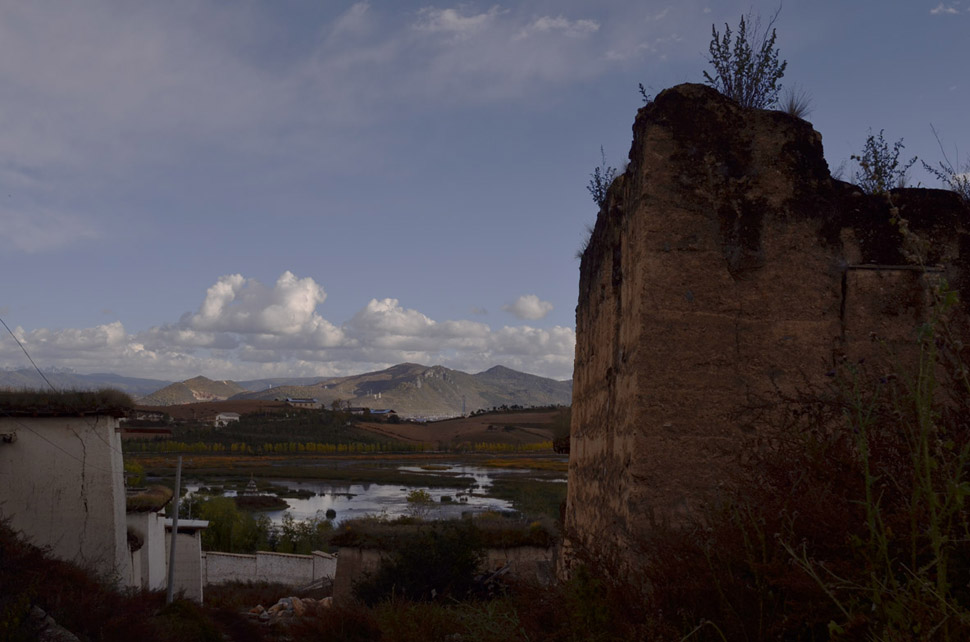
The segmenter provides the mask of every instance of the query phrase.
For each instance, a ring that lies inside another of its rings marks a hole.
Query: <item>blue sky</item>
[[[653,93],[681,82],[701,82],[712,23],[735,25],[749,3],[533,0],[498,2],[198,2],[4,2],[0,10],[0,313],[41,366],[169,379],[353,374],[411,360],[475,372],[499,364],[558,379],[571,377],[579,262],[574,255],[597,211],[584,187],[604,145],[609,164],[621,166],[629,149],[641,82]],[[970,160],[970,1],[820,0],[785,4],[777,21],[778,45],[789,65],[782,84],[802,88],[813,100],[809,119],[820,133],[833,171],[862,148],[869,127],[934,165],[941,157],[929,125],[936,127],[952,159]],[[0,336],[0,368],[28,366],[16,342]],[[909,182],[937,185],[917,166]],[[770,15],[777,4],[755,2],[753,10]]]

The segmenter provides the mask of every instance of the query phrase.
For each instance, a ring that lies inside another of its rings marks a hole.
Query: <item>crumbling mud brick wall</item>
[[[832,179],[823,156],[821,137],[807,122],[777,111],[745,110],[707,86],[681,85],[665,91],[638,112],[627,170],[613,183],[582,258],[578,306],[566,527],[569,550],[633,561],[641,534],[661,524],[676,523],[719,492],[737,462],[745,428],[733,419],[746,404],[821,379],[838,359],[863,357],[911,343],[926,313],[929,287],[944,278],[969,301],[970,213],[955,194],[938,190],[894,190],[890,197],[865,195],[855,186]],[[894,213],[908,220],[909,235],[892,221]]]

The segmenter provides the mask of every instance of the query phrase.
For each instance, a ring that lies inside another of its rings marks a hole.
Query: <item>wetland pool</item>
[[[394,517],[410,514],[416,506],[407,502],[407,494],[415,490],[424,490],[434,500],[422,512],[427,518],[438,519],[460,518],[463,514],[490,511],[512,511],[513,507],[510,501],[489,496],[489,491],[494,481],[501,478],[534,479],[537,471],[529,469],[494,468],[464,464],[436,463],[432,465],[394,465],[395,469],[404,473],[426,475],[435,482],[428,485],[361,482],[336,482],[308,479],[263,478],[259,481],[300,493],[303,498],[281,497],[288,505],[288,509],[263,511],[276,525],[281,523],[284,513],[289,512],[296,521],[325,516],[327,510],[335,511],[334,523],[371,515],[383,515]],[[249,478],[241,476],[206,480],[195,478],[186,483],[187,497],[190,502],[202,486],[223,486],[223,496],[234,496],[246,486]],[[565,482],[564,478],[557,477],[542,481]],[[450,479],[463,480],[453,486],[446,485]],[[260,494],[275,495],[271,490]]]

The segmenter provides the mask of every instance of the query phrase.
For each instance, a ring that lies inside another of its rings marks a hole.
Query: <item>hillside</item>
[[[461,415],[463,408],[467,414],[480,409],[514,405],[523,406],[568,405],[571,401],[571,381],[558,381],[519,372],[499,366],[484,372],[473,375],[441,366],[427,366],[405,363],[380,371],[347,377],[331,379],[309,386],[285,386],[237,395],[241,399],[275,399],[287,397],[313,397],[327,405],[337,401],[354,406],[395,409],[403,417],[440,418]]]
[[[202,376],[199,376],[188,380],[171,384],[137,400],[140,406],[165,406],[207,401],[222,401],[246,391],[243,387],[232,381],[214,381]]]
[[[362,422],[356,427],[402,442],[453,444],[457,442],[523,444],[552,441],[560,430],[568,431],[569,409],[493,412],[420,424],[408,423],[391,424]]]
[[[200,377],[169,385],[137,400],[141,406],[164,406],[231,399],[275,401],[291,397],[315,398],[328,407],[338,400],[343,405],[395,410],[402,417],[436,418],[452,417],[462,414],[463,406],[466,413],[493,407],[567,405],[571,403],[571,381],[558,381],[515,371],[501,366],[474,375],[443,367],[405,363],[384,370],[341,378],[291,379],[270,379],[241,382],[215,381]]]

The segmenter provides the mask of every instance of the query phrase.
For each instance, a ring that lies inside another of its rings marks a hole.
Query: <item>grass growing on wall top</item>
[[[87,391],[69,390],[65,391],[27,390],[12,391],[0,390],[0,405],[6,414],[23,415],[64,415],[68,416],[97,414],[124,415],[133,405],[132,399],[126,393],[112,389],[103,389],[96,391]]]

